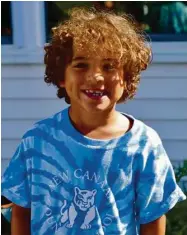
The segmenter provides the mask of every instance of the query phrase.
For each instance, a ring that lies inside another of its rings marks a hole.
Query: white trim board
[[[33,48],[19,48],[14,45],[2,45],[2,64],[43,64],[44,49],[40,46],[37,46]],[[187,42],[154,42],[152,43],[153,53],[153,63],[163,63],[161,62],[170,63],[187,63]]]

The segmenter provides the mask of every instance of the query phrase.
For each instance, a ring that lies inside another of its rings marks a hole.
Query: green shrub
[[[167,213],[167,222],[166,235],[187,235],[187,200],[186,200],[179,203],[171,210]],[[187,161],[186,159],[183,163],[183,164],[184,165],[177,168],[173,168],[175,169],[175,174],[177,182],[177,183],[181,183],[181,181],[182,177],[187,176]],[[185,184],[183,184],[183,190],[187,197],[187,190],[185,186]]]

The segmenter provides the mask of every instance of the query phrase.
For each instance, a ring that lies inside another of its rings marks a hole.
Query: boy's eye
[[[74,68],[78,68],[83,69],[84,68],[88,68],[88,64],[86,63],[78,63],[73,65]]]
[[[110,71],[115,69],[115,66],[112,64],[105,64],[104,63],[103,68],[105,71]]]

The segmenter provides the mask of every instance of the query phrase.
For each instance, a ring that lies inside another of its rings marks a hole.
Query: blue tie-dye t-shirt
[[[55,234],[62,235],[100,235],[104,234],[111,235],[135,235],[139,234],[139,224],[143,224],[148,223],[158,218],[174,206],[177,202],[185,199],[185,196],[177,185],[174,177],[174,173],[170,162],[163,147],[160,139],[155,131],[130,115],[129,118],[133,119],[133,126],[130,131],[120,137],[108,140],[103,140],[91,139],[83,135],[76,130],[71,123],[68,113],[68,108],[49,118],[41,121],[24,135],[2,179],[2,194],[14,203],[24,207],[31,208],[31,234],[36,235],[50,235]]]

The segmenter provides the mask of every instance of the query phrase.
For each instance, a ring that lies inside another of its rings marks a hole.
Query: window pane
[[[46,2],[46,9],[47,35],[47,39],[49,39],[51,28],[55,26],[59,22],[64,20],[68,18],[68,10],[75,6],[93,6],[99,10],[105,10],[109,11],[111,10],[117,12],[130,14],[138,23],[150,36],[154,41],[182,41],[187,40],[187,2],[177,1],[170,2],[162,1],[139,1],[135,2],[129,1],[102,1],[80,2],[62,2],[54,1],[52,2]]]
[[[12,30],[11,13],[11,2],[9,1],[2,1],[1,4],[1,44],[12,44]]]

